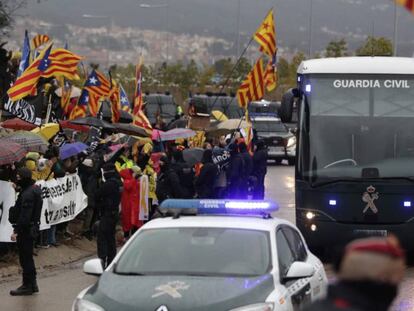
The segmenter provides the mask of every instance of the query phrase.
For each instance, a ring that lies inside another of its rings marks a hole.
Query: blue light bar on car
[[[242,215],[246,214],[253,215],[258,215],[269,214],[278,211],[279,207],[278,204],[272,201],[238,200],[194,200],[172,199],[167,199],[161,203],[160,210],[176,210],[180,211],[189,210],[193,210],[197,212],[197,214],[223,214]]]

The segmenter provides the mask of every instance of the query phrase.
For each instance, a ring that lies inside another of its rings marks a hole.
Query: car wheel
[[[281,165],[282,161],[282,159],[275,159],[276,166],[277,165]]]

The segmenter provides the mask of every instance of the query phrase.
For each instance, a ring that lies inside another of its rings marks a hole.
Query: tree
[[[346,39],[342,39],[338,41],[330,41],[327,46],[325,50],[325,56],[328,57],[339,57],[346,56],[347,54],[347,42],[344,40]]]
[[[369,36],[363,45],[356,51],[356,55],[361,56],[392,56],[393,54],[393,47],[392,43],[389,39],[382,37],[378,37],[378,38],[371,36]]]
[[[13,21],[13,19],[16,14],[16,12],[26,4],[26,0],[1,0],[0,3],[0,31],[1,29],[0,37],[7,33],[8,29]]]

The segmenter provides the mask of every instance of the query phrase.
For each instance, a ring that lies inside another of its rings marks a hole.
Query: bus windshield
[[[305,76],[303,89],[304,93],[301,108],[298,171],[301,176],[310,178],[314,181],[327,179],[368,178],[414,178],[414,75],[320,75]]]

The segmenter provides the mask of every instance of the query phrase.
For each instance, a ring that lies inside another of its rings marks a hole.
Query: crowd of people
[[[40,248],[58,247],[62,240],[70,239],[73,234],[68,228],[68,222],[52,226],[48,229],[39,231],[41,205],[41,195],[35,200],[21,199],[38,195],[39,191],[34,182],[41,180],[50,180],[72,174],[78,174],[81,182],[83,191],[87,197],[87,208],[77,217],[83,220],[83,228],[81,234],[91,239],[96,235],[98,256],[107,267],[116,255],[116,229],[119,224],[125,241],[147,221],[158,215],[158,207],[161,202],[170,198],[189,199],[193,198],[208,199],[230,198],[245,199],[264,199],[264,180],[266,172],[267,150],[262,141],[255,141],[254,147],[248,146],[240,133],[204,140],[202,147],[195,148],[201,156],[198,160],[189,162],[184,159],[184,153],[193,149],[191,140],[181,139],[163,142],[147,138],[140,141],[119,143],[119,135],[104,131],[98,145],[92,152],[87,150],[76,155],[62,158],[59,147],[51,144],[45,153],[29,152],[21,161],[6,165],[0,166],[0,180],[13,183],[19,195],[15,205],[17,216],[8,218],[15,228],[12,240],[16,240],[24,273],[23,282],[26,286],[12,293],[17,294],[37,291],[36,274],[33,262],[33,246]],[[224,161],[218,161],[214,156],[217,152],[221,154],[226,153],[230,156]],[[140,209],[144,203],[148,209],[148,214],[140,217]],[[21,216],[26,212],[33,216],[27,217]]]

